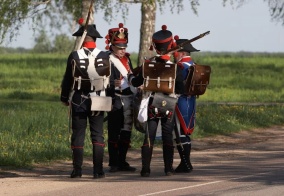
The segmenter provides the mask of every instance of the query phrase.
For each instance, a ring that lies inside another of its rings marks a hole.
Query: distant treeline
[[[246,51],[232,52],[216,52],[204,51],[200,51],[202,52],[198,52],[192,53],[193,58],[194,57],[210,56],[223,57],[254,57],[258,56],[275,57],[284,57],[284,52],[250,52]],[[33,49],[29,49],[22,47],[15,48],[5,47],[0,47],[0,53],[4,54],[15,53],[34,53],[34,51]],[[132,53],[133,55],[137,55],[137,53]]]
[[[31,49],[27,49],[23,47],[14,48],[6,47],[0,47],[0,53],[2,54],[17,53],[29,53],[33,50]]]
[[[284,57],[284,52],[249,52],[245,51],[233,52],[211,52],[203,51],[205,52],[200,51],[202,52],[198,52],[192,53],[193,58],[194,57],[210,56],[221,57],[258,57],[262,56],[267,57]]]

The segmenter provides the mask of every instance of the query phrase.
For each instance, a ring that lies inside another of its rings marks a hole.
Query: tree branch
[[[50,3],[51,0],[46,0],[48,1],[36,2],[31,2],[31,5],[36,6],[37,6]]]

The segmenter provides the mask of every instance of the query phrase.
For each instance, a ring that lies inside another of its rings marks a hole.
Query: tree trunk
[[[141,66],[143,62],[145,57],[148,58],[152,56],[153,56],[153,52],[148,49],[150,48],[152,41],[152,36],[155,31],[156,10],[156,1],[151,1],[151,3],[148,2],[150,1],[142,1],[141,6],[141,12],[142,16],[141,18],[140,37],[140,42],[138,58],[138,62],[137,66]]]

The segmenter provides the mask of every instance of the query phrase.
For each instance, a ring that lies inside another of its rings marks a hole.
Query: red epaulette
[[[184,69],[183,63],[182,62],[178,62],[177,65],[182,69]]]
[[[159,58],[167,61],[170,60],[170,56],[166,55],[161,55]]]

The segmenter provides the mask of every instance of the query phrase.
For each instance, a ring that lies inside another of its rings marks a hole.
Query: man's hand
[[[114,80],[115,86],[116,87],[121,87],[121,81],[119,80]]]
[[[63,105],[68,106],[69,106],[69,102],[61,102]]]

